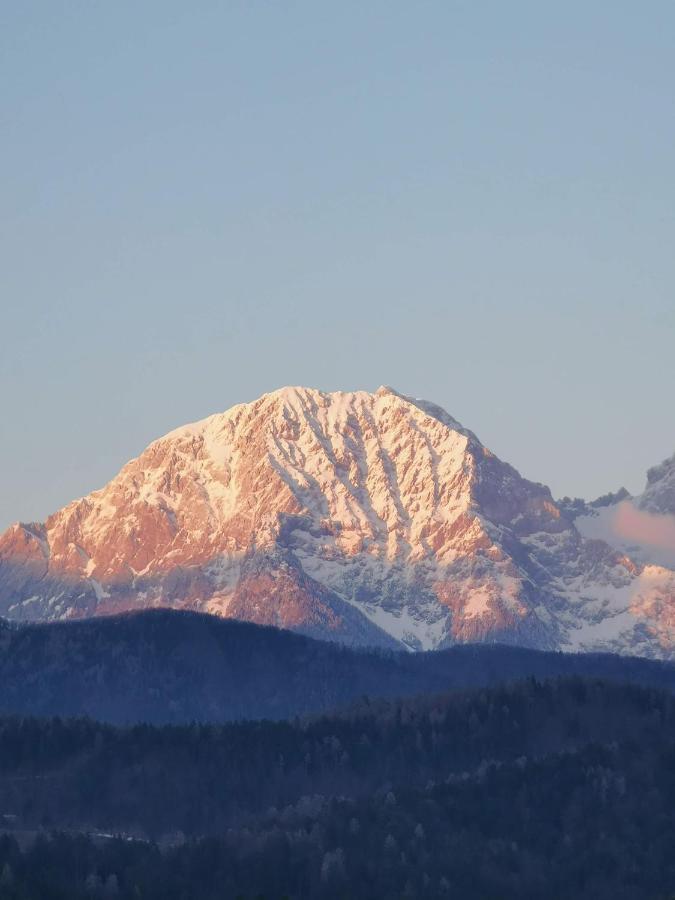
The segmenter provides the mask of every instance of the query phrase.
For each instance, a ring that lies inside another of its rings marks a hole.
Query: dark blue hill
[[[388,698],[438,692],[459,688],[493,685],[530,676],[541,678],[574,674],[674,690],[675,666],[663,662],[601,654],[564,654],[497,645],[465,645],[434,653],[418,654],[355,650],[280,630],[189,612],[155,610],[113,617],[48,624],[3,627],[0,632],[0,713],[71,716],[84,714],[111,723],[173,723],[266,718],[283,719],[353,704],[364,696]]]

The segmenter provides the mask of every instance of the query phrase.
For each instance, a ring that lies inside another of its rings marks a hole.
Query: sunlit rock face
[[[672,570],[643,564],[600,540],[586,539],[544,486],[527,481],[439,407],[381,388],[376,392],[325,393],[305,388],[285,388],[172,432],[149,446],[104,488],[68,505],[42,524],[14,525],[0,539],[0,615],[25,621],[101,615],[150,606],[182,607],[278,626],[348,643],[430,649],[462,641],[499,641],[546,648],[606,649],[669,656],[675,643],[670,611],[675,599]]]

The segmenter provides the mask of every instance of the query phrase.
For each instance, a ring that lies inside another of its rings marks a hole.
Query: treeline
[[[537,759],[577,750],[591,743],[638,744],[644,754],[657,752],[667,741],[675,741],[675,697],[662,691],[574,679],[542,682],[530,681],[480,691],[401,701],[366,701],[348,712],[293,722],[247,722],[217,726],[114,727],[89,720],[42,720],[11,717],[0,720],[0,811],[15,828],[117,831],[151,840],[178,833],[188,836],[215,834],[250,823],[271,807],[283,810],[310,796],[362,798],[403,785],[415,789],[474,772],[483,764]]]
[[[638,739],[530,760],[522,758],[506,763],[484,761],[475,769],[426,786],[383,786],[370,796],[353,799],[309,795],[282,809],[271,809],[247,825],[229,829],[221,836],[180,843],[162,851],[155,843],[64,835],[42,836],[22,851],[14,838],[0,838],[0,896],[5,900],[83,900],[87,898],[122,898],[126,900],[213,900],[227,898],[331,898],[461,898],[465,900],[636,900],[672,897],[675,889],[675,744],[668,740],[659,749]]]

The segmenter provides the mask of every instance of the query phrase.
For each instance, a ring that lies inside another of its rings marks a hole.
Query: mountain
[[[647,473],[647,484],[644,492],[638,499],[638,506],[643,510],[654,513],[675,515],[675,454],[669,458],[665,460],[660,464],[650,469]]]
[[[0,631],[0,714],[51,716],[87,716],[113,723],[151,722],[156,723],[222,722],[241,719],[282,719],[344,707],[362,699],[420,695],[478,686],[482,687],[531,676],[541,678],[576,675],[663,688],[675,693],[675,667],[672,663],[606,654],[566,654],[491,644],[460,645],[440,651],[419,654],[350,648],[277,629],[184,611],[152,610],[115,616],[41,624],[12,625]]]
[[[578,507],[575,523],[580,532],[588,538],[602,540],[630,557],[645,570],[654,572],[656,566],[675,570],[675,455],[647,471],[647,481],[644,492],[633,498],[624,490],[595,502]]]
[[[554,501],[547,487],[528,481],[481,444],[477,437],[437,406],[384,387],[375,392],[327,393],[304,388],[285,388],[177,430],[154,442],[102,489],[73,502],[41,523],[17,524],[0,537],[0,614],[19,621],[38,621],[109,614],[154,606],[176,607],[277,626],[355,645],[431,649],[469,641],[496,641],[546,649],[600,649],[651,656],[674,655],[675,625],[671,612],[675,595],[675,573],[669,567],[636,561],[602,541],[582,536],[570,511]]]

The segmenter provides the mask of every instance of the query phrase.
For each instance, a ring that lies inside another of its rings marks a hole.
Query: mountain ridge
[[[0,537],[0,614],[19,620],[43,620],[107,614],[153,606],[188,608],[277,626],[356,645],[429,649],[470,641],[497,641],[547,649],[598,649],[669,657],[675,645],[675,621],[669,612],[675,593],[675,573],[666,567],[636,561],[606,543],[580,534],[572,511],[555,502],[547,486],[526,480],[440,407],[382,386],[375,392],[323,392],[301,387],[285,388],[179,428],[154,441],[103,488],[73,502],[41,523],[13,526]]]
[[[216,722],[259,719],[280,720],[351,707],[367,697],[371,700],[435,695],[441,692],[488,687],[527,678],[578,676],[666,689],[675,694],[675,665],[669,662],[606,654],[570,654],[495,644],[459,644],[443,650],[417,654],[404,651],[367,650],[314,639],[282,629],[182,610],[154,609],[105,617],[33,624],[12,623],[3,628],[0,619],[0,715],[86,717],[118,724]]]

